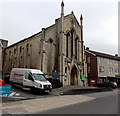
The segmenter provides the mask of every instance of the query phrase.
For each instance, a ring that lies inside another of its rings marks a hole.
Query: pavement
[[[64,95],[81,95],[91,93],[99,92],[108,91],[112,91],[112,89],[108,88],[102,88],[104,89],[95,87],[79,86],[63,86],[65,87],[55,88],[53,89],[52,92],[49,93],[49,95],[44,93],[38,93],[34,94],[27,90],[23,90],[20,88],[12,88],[12,91],[10,95],[8,96],[4,95],[0,96],[0,99],[2,99],[2,103],[7,102],[22,100],[26,100],[39,98],[50,97]]]
[[[52,109],[57,108],[74,104],[79,103],[96,99],[94,96],[87,96],[83,94],[84,93],[83,90],[86,93],[92,90],[92,92],[97,92],[98,90],[97,88],[93,87],[89,87],[73,86],[66,86],[61,88],[53,89],[53,91],[47,96],[43,96],[39,98],[29,99],[25,97],[21,97],[20,99],[20,96],[16,97],[11,97],[5,98],[4,96],[4,100],[8,102],[2,102],[2,113],[5,114],[33,114],[37,112],[40,112]],[[71,94],[71,91],[75,93],[73,94]],[[82,94],[81,95],[81,91],[82,89]],[[79,89],[79,93],[78,91]],[[77,90],[77,94],[76,92]]]
[[[7,102],[2,104],[2,110],[4,110],[3,114],[5,112],[9,114],[34,114],[34,113],[48,110],[61,107],[70,105],[83,102],[95,99],[95,98],[82,95],[67,95],[63,96],[57,96],[44,98],[40,98],[28,100],[24,100],[12,102]]]

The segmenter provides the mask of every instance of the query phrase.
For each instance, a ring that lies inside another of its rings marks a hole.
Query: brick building
[[[120,83],[120,75],[119,71],[120,71],[119,69],[120,57],[117,56],[119,55],[115,55],[115,56],[107,54],[94,51],[90,50],[88,49],[90,48],[86,48],[86,56],[87,68],[88,84],[91,85],[91,81],[94,81],[94,79],[97,83],[98,79],[102,78],[103,80],[107,77],[110,81],[114,81],[118,83]]]

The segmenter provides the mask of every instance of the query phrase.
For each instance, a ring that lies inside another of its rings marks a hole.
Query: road
[[[96,99],[94,100],[93,100],[86,102],[80,103],[73,105],[68,106],[60,108],[53,109],[48,111],[41,112],[37,112],[37,114],[118,114],[118,104],[120,104],[120,100],[118,100],[119,96],[118,98],[118,92],[116,89],[114,92],[110,92],[106,93],[102,92],[100,95],[100,93],[96,94],[98,93],[93,94],[89,94],[86,96],[93,96],[95,97],[96,95]]]
[[[66,95],[50,97],[49,96],[44,98],[44,97],[39,99],[25,100],[15,101],[17,102],[11,101],[12,102],[3,103],[3,107],[2,108],[3,114],[33,114],[31,113],[38,114],[92,114],[99,114],[103,113],[108,114],[112,114],[116,113],[117,115],[118,109],[118,94],[119,90],[118,89],[111,91],[94,93],[90,94],[78,95]],[[88,101],[90,102],[87,102]],[[51,109],[53,110],[50,110]]]
[[[36,94],[31,92],[32,91],[25,89],[27,90],[24,89],[23,91],[23,89],[18,87],[14,87],[13,89],[12,87],[12,92],[9,96],[9,97],[14,98],[19,98],[17,99],[21,98],[25,98],[27,99],[36,98],[47,97],[51,96],[45,93],[39,93],[37,92]]]

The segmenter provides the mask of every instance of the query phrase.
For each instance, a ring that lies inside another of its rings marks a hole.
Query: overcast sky
[[[46,28],[55,23],[55,19],[60,17],[60,13],[61,9],[60,10],[61,2],[63,0],[1,0],[0,5],[0,37],[9,41],[9,45],[11,45],[36,33],[40,32],[42,28]],[[114,54],[118,53],[118,1],[120,0],[64,0],[65,8],[65,15],[70,14],[72,10],[79,22],[79,19],[81,14],[83,15],[84,27],[84,36],[85,46],[88,47],[93,50],[114,55]]]

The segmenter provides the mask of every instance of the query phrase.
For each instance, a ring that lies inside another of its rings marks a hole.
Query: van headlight
[[[42,84],[40,84],[41,89],[42,88]]]

